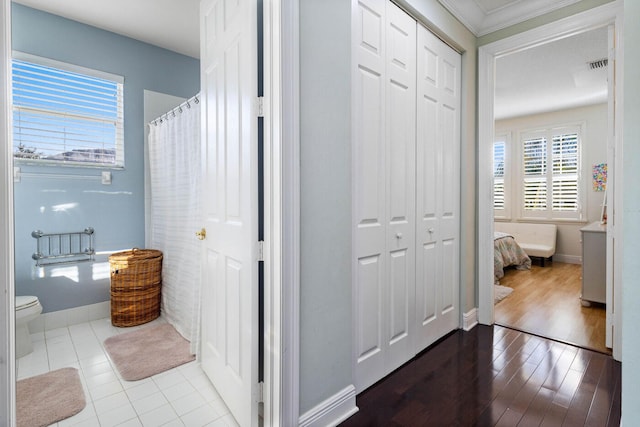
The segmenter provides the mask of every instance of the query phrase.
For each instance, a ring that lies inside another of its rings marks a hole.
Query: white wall
[[[581,258],[580,230],[585,224],[599,220],[604,193],[592,191],[592,168],[593,164],[606,162],[607,124],[607,103],[547,113],[496,121],[495,126],[496,134],[511,134],[510,145],[518,144],[518,132],[556,125],[584,122],[582,141],[582,169],[581,177],[584,187],[584,196],[583,205],[586,216],[585,221],[581,223],[557,223],[558,231],[555,260],[569,262],[578,262]],[[519,211],[518,206],[517,192],[521,189],[516,179],[510,181],[510,203],[511,220],[516,220]],[[515,166],[519,165],[517,161],[508,163]]]

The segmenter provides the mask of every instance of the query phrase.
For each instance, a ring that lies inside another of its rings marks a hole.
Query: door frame
[[[265,117],[265,146],[270,152],[265,158],[265,181],[267,185],[265,196],[265,343],[265,421],[271,425],[297,425],[299,416],[299,247],[300,237],[299,194],[299,99],[298,0],[265,0]],[[0,165],[4,166],[0,175],[0,242],[0,326],[0,411],[0,425],[15,426],[15,332],[14,277],[13,180],[10,103],[11,13],[11,0],[0,0],[0,21],[3,25],[0,34]]]
[[[491,326],[494,322],[493,284],[493,187],[492,168],[482,166],[492,164],[494,126],[495,60],[500,57],[555,40],[593,29],[613,24],[617,42],[614,93],[609,93],[616,101],[614,120],[615,139],[612,146],[608,147],[608,164],[613,165],[610,148],[614,149],[619,159],[622,152],[623,108],[623,86],[622,7],[621,2],[615,1],[592,9],[480,47],[478,53],[478,105],[484,106],[478,110],[478,235],[478,319],[480,323]],[[621,360],[621,326],[622,322],[621,307],[621,261],[612,266],[607,264],[607,275],[612,274],[614,316],[613,341],[613,355],[616,360]],[[613,212],[609,211],[609,218],[608,233],[613,234],[614,248],[617,260],[622,260],[622,197],[614,197]],[[617,161],[613,169],[615,192],[619,195],[622,190],[622,161]]]
[[[299,347],[300,235],[299,104],[299,0],[265,0],[263,5],[264,41],[264,165],[264,215],[265,303],[264,412],[265,425],[298,425],[299,415]]]
[[[0,169],[0,202],[3,207],[0,212],[0,270],[0,316],[0,415],[0,425],[13,426],[15,421],[15,336],[14,273],[14,238],[13,215],[13,176],[12,141],[10,106],[11,93],[10,78],[11,38],[11,0],[0,0],[0,21],[2,25],[0,32]]]

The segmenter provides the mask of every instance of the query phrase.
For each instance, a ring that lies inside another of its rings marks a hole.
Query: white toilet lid
[[[37,296],[16,296],[15,301],[16,306],[16,310],[24,309],[33,306],[37,305],[39,302]]]

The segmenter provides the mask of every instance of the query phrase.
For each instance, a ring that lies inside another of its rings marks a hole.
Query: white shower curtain
[[[149,152],[150,200],[150,235],[147,240],[151,248],[163,251],[162,284],[162,313],[166,320],[175,327],[178,332],[191,342],[191,351],[198,355],[200,316],[200,246],[195,234],[200,224],[200,109],[197,98],[193,98],[150,124],[148,142]]]

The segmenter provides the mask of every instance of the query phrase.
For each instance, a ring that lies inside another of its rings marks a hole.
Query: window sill
[[[16,166],[42,167],[45,168],[59,168],[82,169],[118,170],[123,170],[125,169],[124,165],[105,164],[93,163],[76,163],[47,160],[33,160],[17,158],[14,158],[12,163]]]

